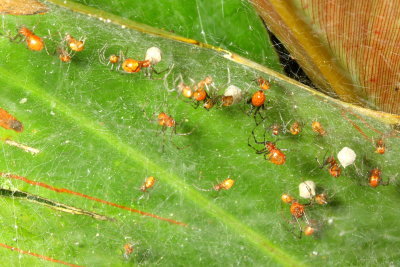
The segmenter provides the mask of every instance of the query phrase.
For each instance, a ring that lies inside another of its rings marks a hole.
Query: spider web
[[[388,154],[374,155],[374,146],[341,116],[342,108],[276,78],[262,75],[272,82],[272,89],[267,92],[267,107],[261,114],[267,118],[253,132],[259,140],[266,133],[267,140],[272,141],[288,156],[285,166],[274,166],[248,147],[247,140],[255,126],[254,117],[245,115],[250,107],[244,102],[225,109],[217,108],[207,111],[200,107],[196,109],[176,92],[168,93],[167,89],[176,89],[175,79],[180,76],[188,84],[211,75],[221,94],[231,83],[250,95],[259,89],[253,80],[262,74],[227,60],[219,53],[133,31],[102,19],[75,14],[55,8],[44,20],[34,17],[3,17],[3,28],[14,31],[19,25],[36,26],[35,33],[48,37],[49,51],[54,51],[61,34],[69,33],[76,37],[88,39],[85,52],[75,55],[71,64],[60,63],[56,55],[35,54],[23,45],[2,40],[2,73],[11,73],[17,80],[6,80],[1,95],[1,105],[24,123],[25,131],[20,135],[3,130],[2,135],[41,150],[37,157],[3,144],[2,170],[55,186],[72,190],[182,221],[190,225],[187,229],[82,199],[49,191],[44,188],[30,186],[19,181],[2,180],[2,187],[21,190],[76,207],[113,217],[116,222],[101,222],[89,217],[67,214],[15,198],[0,198],[4,213],[1,217],[5,229],[0,242],[80,265],[136,264],[159,265],[258,265],[277,264],[272,256],[253,244],[248,232],[240,232],[240,222],[255,231],[258,237],[266,237],[275,246],[302,261],[317,264],[329,260],[329,265],[395,264],[398,256],[396,251],[388,253],[386,247],[397,245],[399,233],[394,224],[398,218],[397,184],[373,189],[365,186],[369,170],[376,166],[382,168],[384,178],[396,178],[398,139],[387,139]],[[298,198],[297,185],[304,180],[315,180],[320,192],[327,192],[332,201],[327,207],[310,207],[308,216],[322,225],[318,238],[295,239],[289,230],[291,220],[287,207],[280,204],[280,194],[287,192]],[[168,76],[144,77],[141,73],[130,75],[110,70],[98,60],[100,49],[107,43],[106,55],[128,49],[126,57],[142,59],[148,47],[157,46],[163,50],[163,61],[156,66],[159,71],[175,65]],[[252,57],[257,54],[210,25],[220,17],[220,13],[205,12],[206,7],[199,1],[194,5],[199,26],[200,40],[228,48],[246,56]],[[335,179],[329,176],[327,169],[320,169],[315,158],[322,160],[326,152],[335,155],[343,146],[349,146],[357,152],[356,164],[345,169],[342,177]],[[176,136],[166,132],[165,142],[153,115],[163,111],[171,115],[178,123],[177,132],[195,131],[189,136]],[[4,262],[19,266],[44,264],[41,260],[6,250],[0,250]],[[192,193],[197,188],[208,189],[229,176],[237,182],[230,191]],[[149,175],[155,176],[158,182],[147,195],[137,190]],[[298,136],[291,136],[284,128],[295,121],[302,122],[303,132]],[[313,120],[320,121],[329,134],[320,138],[309,126]],[[217,9],[227,16],[241,13],[222,0]],[[391,128],[365,117],[366,122],[383,133],[389,132]],[[348,116],[362,127],[368,135],[375,135],[359,118],[347,112]],[[134,253],[125,260],[123,249],[125,243],[134,244]],[[276,137],[272,135],[270,127],[275,124],[281,125],[282,133]],[[244,1],[239,7],[244,12],[252,11]],[[219,211],[216,207],[228,212],[235,220]],[[135,159],[131,147],[143,160]],[[270,53],[259,62],[274,58]],[[255,42],[264,40],[256,33]]]

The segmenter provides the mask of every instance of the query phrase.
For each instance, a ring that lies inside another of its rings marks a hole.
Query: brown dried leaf
[[[22,15],[27,15],[42,14],[47,12],[48,11],[48,7],[46,5],[35,0],[0,0],[0,12],[1,14]]]
[[[400,63],[400,37],[399,28],[400,2],[387,0],[383,1],[373,0],[358,1],[338,0],[294,0],[288,1],[266,0],[252,0],[262,17],[275,35],[281,40],[317,86],[323,91],[336,93],[341,99],[386,112],[400,114]]]

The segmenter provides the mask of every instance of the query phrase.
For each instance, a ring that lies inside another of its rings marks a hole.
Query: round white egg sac
[[[233,104],[235,104],[241,101],[242,97],[242,90],[236,86],[235,85],[231,85],[225,90],[224,95],[225,96],[232,96],[233,100]]]
[[[146,60],[150,61],[151,65],[155,65],[159,63],[161,60],[161,50],[157,47],[152,47],[148,49],[147,48],[145,59]]]
[[[345,168],[350,165],[353,164],[356,158],[356,153],[351,149],[347,147],[344,147],[337,155],[339,161],[341,165]]]
[[[308,199],[313,198],[315,195],[315,190],[316,186],[314,182],[309,180],[310,181],[306,181],[299,184],[299,193],[300,197]]]

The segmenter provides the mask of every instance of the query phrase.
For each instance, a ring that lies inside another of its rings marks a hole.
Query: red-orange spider
[[[175,120],[171,117],[165,113],[164,112],[160,112],[158,116],[158,124],[164,127],[175,127],[176,125]]]
[[[142,192],[146,192],[149,189],[153,187],[156,181],[156,179],[152,176],[150,176],[146,178],[143,184],[140,188],[140,189]]]
[[[251,99],[251,103],[254,107],[259,108],[263,107],[265,102],[266,98],[264,91],[260,90],[256,92],[255,92],[252,97]]]
[[[276,124],[275,124],[271,126],[272,134],[276,136],[279,135],[280,131],[280,127],[281,129],[280,125]]]
[[[257,120],[256,118],[258,114],[261,118],[261,120],[264,120],[264,117],[260,114],[260,110],[265,108],[266,95],[265,94],[263,90],[259,90],[253,94],[250,99],[248,99],[247,103],[250,104],[250,109],[247,113],[248,115],[253,114],[253,117],[257,125]]]
[[[222,102],[222,106],[226,106],[224,107],[231,106],[234,102],[234,97],[232,96],[222,96],[221,99]]]
[[[182,82],[180,84],[179,82],[177,89],[178,87],[178,90],[184,97],[189,98],[189,99],[193,97],[194,93],[191,87]]]
[[[193,94],[193,98],[194,100],[199,102],[204,101],[207,97],[208,99],[208,95],[205,89],[203,88],[199,88],[195,90]]]
[[[336,160],[335,160],[333,156],[331,156],[327,158],[324,164],[325,165],[329,164],[330,165],[328,169],[330,175],[336,178],[340,176],[341,174],[341,169],[339,165]]]
[[[290,208],[290,212],[294,218],[300,218],[304,216],[305,212],[305,205],[299,203],[295,201],[294,200],[291,204]]]
[[[165,139],[165,134],[167,130],[167,129],[171,129],[171,136],[172,138],[172,134],[180,136],[189,135],[191,134],[193,130],[189,132],[185,133],[177,133],[176,129],[178,124],[172,116],[170,116],[164,112],[162,112],[157,115],[157,123],[162,127],[161,130],[163,136],[162,151],[164,151]],[[151,118],[147,117],[146,113],[143,109],[144,116],[145,115],[150,122],[155,122]],[[179,149],[183,148],[178,146],[171,140],[170,141],[173,145]]]
[[[390,183],[388,182],[382,182],[381,173],[381,171],[377,168],[374,169],[370,171],[369,181],[369,185],[374,188],[379,186],[380,185],[387,185]]]
[[[320,122],[316,121],[313,121],[312,124],[312,130],[317,133],[321,136],[323,136],[327,134],[326,130],[323,127]]]
[[[296,121],[290,126],[290,131],[292,135],[298,135],[301,131],[302,130],[301,127],[300,123]]]
[[[379,139],[376,143],[376,148],[375,153],[382,154],[386,153],[385,152],[385,144],[383,140],[384,139]]]
[[[28,48],[31,50],[36,51],[40,51],[44,48],[44,44],[43,40],[39,36],[35,35],[32,31],[27,28],[23,26],[18,30],[18,34],[17,36],[12,39],[14,39],[20,36],[21,36],[24,38]]]
[[[200,88],[204,89],[205,87],[210,86],[213,82],[213,80],[211,76],[208,76],[204,78],[204,79],[197,83],[197,86],[196,84],[195,89],[199,89]]]
[[[68,46],[72,51],[79,52],[84,50],[85,46],[85,40],[78,40],[73,37],[69,34],[68,33],[65,37],[65,41],[67,42]]]
[[[283,194],[281,197],[282,202],[287,203],[285,204],[290,204],[290,213],[293,219],[297,224],[299,228],[299,235],[295,234],[296,238],[301,238],[303,232],[305,233],[304,234],[308,236],[313,234],[313,231],[308,228],[312,228],[310,222],[307,217],[306,214],[306,206],[310,205],[312,203],[308,204],[302,204],[300,203],[291,196],[288,194]],[[299,220],[299,219],[303,218],[306,222],[306,226],[303,231],[303,228]]]
[[[214,186],[213,188],[215,191],[219,191],[223,189],[224,190],[228,190],[233,186],[235,181],[233,179],[229,178],[226,179],[222,182]]]
[[[283,202],[288,204],[293,202],[294,198],[293,200],[293,197],[288,194],[283,194],[281,197],[281,199]]]
[[[258,85],[260,89],[265,90],[271,89],[270,88],[270,82],[261,77],[260,77],[256,79]]]
[[[322,193],[323,194],[317,194],[314,199],[315,202],[320,205],[324,205],[328,204],[327,198],[326,195]]]
[[[57,51],[59,55],[59,59],[63,62],[68,63],[71,61],[72,57],[70,53],[69,53],[65,50],[61,48],[60,47]]]
[[[304,228],[304,233],[306,236],[310,236],[314,234],[315,230],[316,229],[308,225]]]
[[[235,182],[233,179],[229,178],[226,179],[221,182],[221,183],[214,185],[212,189],[202,189],[195,186],[198,190],[205,191],[209,191],[216,190],[214,191],[228,190],[232,188]]]
[[[130,58],[128,58],[123,61],[122,66],[123,71],[129,73],[134,73],[139,72],[142,68],[146,68],[150,67],[150,62],[148,61],[140,61]]]
[[[130,243],[126,243],[123,248],[124,252],[124,258],[128,259],[133,252],[134,250],[134,246]]]
[[[281,165],[285,163],[286,161],[286,157],[284,153],[279,149],[276,146],[273,142],[267,141],[266,142],[265,135],[266,132],[264,132],[264,139],[262,142],[258,141],[257,140],[254,133],[254,128],[252,131],[252,135],[256,144],[263,144],[265,148],[259,149],[258,149],[252,146],[250,142],[250,135],[248,138],[248,146],[249,146],[255,150],[257,154],[264,154],[265,159],[277,165]]]
[[[215,105],[219,100],[219,96],[216,95],[216,91],[211,92],[211,94],[207,91],[209,88],[213,83],[212,77],[208,76],[196,84],[194,87],[194,91],[192,97],[195,109],[196,108],[201,104],[199,103],[203,103],[203,107],[207,110],[209,110],[215,106]]]
[[[106,59],[105,54],[105,50],[107,49],[107,45],[104,45],[99,51],[99,57],[101,64],[107,65],[111,64],[111,70],[115,65],[117,71],[122,67],[123,72],[128,73],[139,73],[142,69],[146,69],[145,76],[151,76],[153,72],[157,74],[160,74],[170,69],[168,68],[160,72],[159,72],[154,69],[154,65],[158,63],[161,59],[161,52],[158,48],[154,47],[148,49],[146,55],[146,60],[138,60],[131,58],[126,58],[123,52],[120,49],[119,55],[113,54]],[[149,51],[155,52],[159,53],[160,58],[154,58],[154,53],[149,53]]]

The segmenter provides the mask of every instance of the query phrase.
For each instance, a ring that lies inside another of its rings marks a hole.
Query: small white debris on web
[[[148,49],[147,48],[145,59],[146,60],[150,61],[151,65],[155,65],[159,63],[160,62],[162,57],[160,48],[156,47],[152,47]]]
[[[299,193],[300,197],[308,199],[313,198],[315,195],[315,190],[316,186],[314,182],[309,180],[310,181],[306,181],[299,184]]]
[[[22,104],[26,103],[28,99],[27,98],[23,98],[18,102],[21,104]]]
[[[35,148],[30,147],[26,145],[18,143],[18,142],[8,139],[7,140],[6,138],[5,143],[11,146],[13,146],[21,149],[25,151],[26,152],[30,153],[34,155],[40,153],[40,150]]]
[[[231,53],[227,53],[222,56],[225,58],[231,60],[233,60],[232,55]]]
[[[347,147],[344,147],[337,155],[339,161],[341,165],[345,168],[350,165],[353,164],[356,158],[356,153],[351,149]]]

